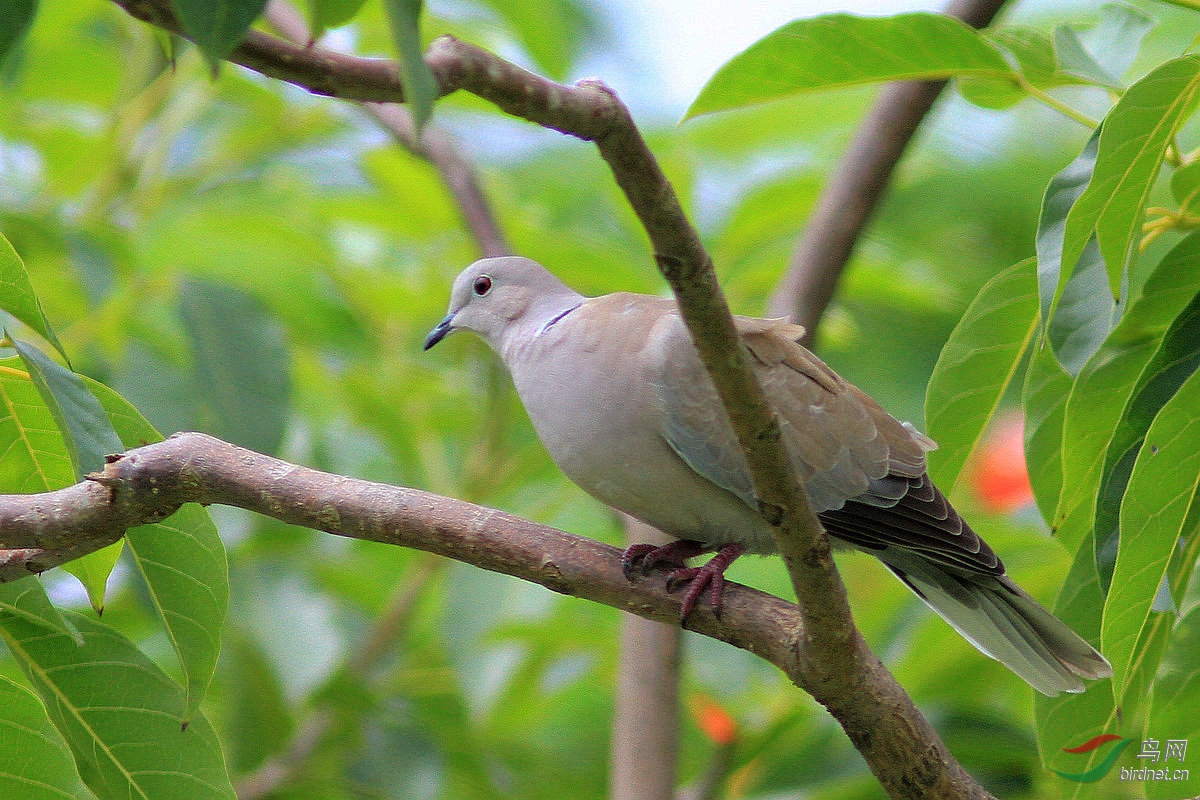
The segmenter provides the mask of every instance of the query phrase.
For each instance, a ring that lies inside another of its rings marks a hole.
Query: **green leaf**
[[[249,772],[286,747],[295,727],[290,708],[274,664],[262,650],[262,642],[239,631],[234,631],[227,638],[223,659],[227,659],[229,668],[222,673],[228,676],[229,684],[222,688],[232,699],[230,706],[234,716],[224,731],[223,744],[232,770],[237,774]]]
[[[1200,406],[1200,372],[1193,372],[1156,415],[1134,462],[1120,511],[1120,543],[1105,611],[1102,638],[1105,653],[1113,665],[1116,697],[1123,697],[1135,654],[1135,645],[1147,620],[1156,593],[1164,578],[1170,557],[1180,537],[1187,533],[1184,524],[1200,483],[1200,417],[1195,412]]]
[[[1061,365],[1072,376],[1078,375],[1084,364],[1094,355],[1108,335],[1115,321],[1116,304],[1107,289],[1107,274],[1095,238],[1084,249],[1072,273],[1062,288],[1056,311],[1047,327],[1047,336]]]
[[[1051,523],[1068,546],[1075,546],[1081,537],[1092,529],[1097,489],[1109,444],[1145,366],[1157,349],[1166,330],[1200,288],[1200,272],[1194,267],[1200,260],[1200,233],[1194,232],[1183,239],[1166,255],[1129,304],[1128,309],[1100,349],[1081,370],[1072,388],[1067,407],[1063,441],[1063,473],[1067,478]]]
[[[1067,398],[1071,387],[1071,378],[1062,368],[1049,345],[1043,339],[1039,345],[1035,345],[1026,371],[1022,403],[1025,413],[1025,446],[1027,467],[1035,500],[1044,519],[1050,520],[1062,488],[1061,456],[1063,423]]]
[[[244,38],[249,27],[261,15],[267,0],[171,0],[185,37],[191,40],[199,47],[214,70],[220,61],[230,54]]]
[[[1062,25],[1054,30],[1054,42],[1060,68],[1064,73],[1097,85],[1115,89],[1122,88],[1119,78],[1112,75],[1096,61],[1084,46],[1075,28],[1069,25]]]
[[[1057,63],[1051,39],[1043,31],[1023,26],[1015,26],[982,32],[986,39],[996,47],[1006,52],[1029,84],[1041,89],[1062,84],[1064,78],[1057,70]],[[997,109],[1009,108],[1029,96],[1025,88],[1013,81],[984,78],[961,78],[958,85],[959,91],[967,101],[984,108]]]
[[[722,66],[707,83],[685,115],[685,119],[717,111],[761,103],[809,91],[885,81],[961,77],[984,77],[1012,80],[1017,76],[1001,55],[979,32],[951,17],[926,13],[914,13],[885,17],[862,17],[846,14],[834,14],[791,22],[760,40]]]
[[[88,473],[102,469],[107,455],[121,452],[124,448],[100,404],[77,374],[55,362],[35,347],[14,338],[13,344],[28,370],[33,382],[63,435],[74,469],[76,479],[81,479]]]
[[[1182,209],[1186,210],[1194,205],[1200,192],[1200,161],[1192,161],[1173,172],[1170,183],[1173,196],[1180,205]]]
[[[17,494],[41,493],[71,485],[75,479],[75,472],[59,429],[28,374],[20,368],[23,363],[17,358],[0,360],[0,451],[5,455],[0,461],[0,491]]]
[[[254,297],[230,285],[208,281],[190,280],[180,285],[179,308],[192,348],[196,394],[204,427],[224,439],[259,452],[270,453],[276,451],[282,440],[287,421],[291,387],[289,372],[290,355],[280,324],[265,306]]]
[[[434,103],[440,95],[440,88],[432,72],[423,59],[423,47],[420,32],[420,17],[423,6],[422,0],[383,0],[394,41],[400,57],[399,66],[405,94],[405,101],[410,106],[415,124],[418,132],[432,115]]]
[[[86,474],[102,469],[106,455],[121,452],[124,448],[102,407],[77,374],[55,362],[35,347],[18,340],[11,341],[28,370],[34,384],[62,434],[77,480],[82,480]],[[123,549],[123,544],[119,541],[63,565],[63,569],[76,577],[84,587],[93,608],[102,613],[108,579]]]
[[[17,798],[24,800],[55,800],[92,798],[93,796],[83,784],[66,741],[51,722],[41,701],[31,691],[0,675],[0,797]]]
[[[119,632],[81,615],[69,613],[67,617],[84,638],[82,646],[66,634],[48,634],[44,628],[18,618],[0,619],[0,635],[45,704],[50,718],[69,744],[86,782],[99,797],[150,798],[157,800],[234,800],[235,796],[227,774],[217,736],[204,717],[197,714],[186,728],[181,726],[176,713],[184,704],[184,691]]]
[[[1127,487],[1136,459],[1160,413],[1173,399],[1180,388],[1200,366],[1200,292],[1175,318],[1164,334],[1156,351],[1138,377],[1109,443],[1099,483],[1094,521],[1099,573],[1106,588],[1118,553],[1118,542],[1124,535],[1119,523],[1123,517],[1122,504],[1127,494]]]
[[[928,455],[929,471],[938,484],[953,487],[968,457],[979,441],[1012,381],[1038,328],[1038,301],[1034,259],[1027,259],[1000,273],[985,284],[966,311],[944,346],[930,378],[926,396],[926,431],[940,446]]]
[[[57,338],[46,317],[21,259],[7,238],[0,233],[0,308],[36,332],[48,342],[67,360],[66,353]]]
[[[1052,178],[1043,197],[1036,238],[1036,245],[1041,316],[1043,321],[1052,320],[1064,286],[1075,264],[1063,264],[1063,251],[1068,217],[1075,204],[1086,189],[1093,176],[1099,145],[1101,129],[1097,129],[1091,136],[1079,155],[1071,163]]]
[[[1048,88],[1059,84],[1061,80],[1053,42],[1046,33],[1036,28],[1021,26],[1014,26],[984,32],[988,39],[1014,57],[1024,78],[1031,84],[1039,88]]]
[[[1166,151],[1181,126],[1193,114],[1200,85],[1200,56],[1185,56],[1165,63],[1130,87],[1107,115],[1102,126],[1094,173],[1090,182],[1068,214],[1063,237],[1061,261],[1065,273],[1074,267],[1088,241],[1095,235],[1108,271],[1109,289],[1118,298],[1124,277],[1135,256],[1137,239],[1148,195],[1156,179]]]
[[[1063,748],[1076,746],[1098,734],[1112,733],[1121,721],[1107,681],[1089,682],[1087,691],[1077,694],[1065,693],[1053,698],[1037,694],[1033,700],[1042,760],[1047,767],[1073,773],[1083,772],[1095,765],[1105,754],[1098,751],[1086,756],[1064,752]],[[1093,644],[1099,640],[1101,611],[1104,600],[1096,575],[1094,557],[1089,541],[1085,541],[1077,553],[1054,606],[1054,615]],[[1062,797],[1078,797],[1064,787]]]
[[[1131,6],[1123,3],[1105,3],[1100,10],[1100,21],[1089,29],[1074,28],[1077,39],[1087,52],[1094,63],[1098,59],[1102,60],[1104,74],[1119,80],[1136,61],[1143,38],[1158,24],[1154,18]]]
[[[586,41],[594,22],[588,8],[572,0],[483,0],[483,3],[506,22],[511,32],[535,61],[539,70],[556,80],[564,80],[570,69],[585,49],[580,44]]]
[[[0,618],[9,615],[20,617],[33,624],[45,627],[49,631],[68,634],[82,645],[82,640],[78,633],[64,619],[57,608],[52,605],[37,576],[31,576],[18,580],[0,584]]]
[[[228,568],[225,552],[217,531],[206,511],[200,506],[188,503],[163,522],[134,528],[126,533],[127,547],[145,581],[152,602],[161,619],[186,676],[186,695],[174,712],[187,721],[195,713],[213,675],[220,649],[220,635],[228,605]]]
[[[320,37],[326,29],[339,27],[348,23],[356,16],[366,0],[308,0],[310,35],[314,41]]]
[[[1200,703],[1200,605],[1184,613],[1173,628],[1168,646],[1160,663],[1145,727],[1147,738],[1195,740],[1200,737],[1200,715],[1195,714]],[[1200,769],[1190,768],[1188,780],[1183,782],[1148,782],[1144,784],[1148,798],[1165,800],[1200,794]]]
[[[214,673],[219,652],[221,631],[228,608],[229,592],[228,564],[223,544],[207,512],[197,504],[186,504],[163,522],[133,528],[125,535],[127,546],[145,582],[151,602],[158,613],[180,661],[186,679],[186,694],[173,712],[188,720],[196,710]],[[159,440],[161,436],[126,400],[110,389],[92,381],[90,387],[102,404],[124,442],[130,446]]]
[[[37,12],[37,0],[7,0],[4,9],[4,13],[0,15],[0,67],[4,64],[10,54],[15,51],[24,38],[32,24]]]

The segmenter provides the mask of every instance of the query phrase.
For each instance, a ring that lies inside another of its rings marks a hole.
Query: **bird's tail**
[[[1094,647],[1060,621],[1007,577],[961,573],[892,547],[882,555],[885,564],[936,612],[979,650],[999,661],[1043,694],[1054,696],[1062,692],[1082,692],[1085,688],[1081,678],[1098,679],[1112,676],[1111,665]]]

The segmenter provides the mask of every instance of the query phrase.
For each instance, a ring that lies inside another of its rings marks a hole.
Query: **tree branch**
[[[63,551],[75,558],[114,542],[125,529],[166,518],[184,503],[223,504],[244,508],[284,522],[342,536],[414,548],[534,582],[557,592],[590,600],[679,627],[678,596],[665,591],[665,574],[654,573],[631,583],[620,569],[620,549],[492,509],[422,491],[330,474],[243,449],[202,433],[183,433],[112,458],[104,470],[71,487],[34,495],[0,495],[0,552],[7,553],[0,571],[0,582],[16,580],[70,559],[53,557]],[[688,628],[758,654],[791,675],[802,675],[796,664],[801,654],[792,639],[805,629],[794,604],[752,589],[731,585],[719,618],[710,608],[698,608],[688,619]],[[49,554],[28,559],[27,553]]]
[[[912,81],[889,84],[882,90],[821,195],[791,259],[789,267],[769,301],[768,312],[771,316],[787,317],[806,328],[806,343],[812,342],[818,322],[833,296],[858,240],[879,205],[893,173],[915,133],[948,82],[944,81]],[[988,26],[1007,0],[953,0],[944,12],[978,28]]]
[[[608,88],[593,80],[569,87],[550,82],[469,44],[444,36],[433,43],[425,57],[444,95],[461,88],[488,100],[510,114],[595,143],[650,237],[658,266],[673,288],[684,318],[746,454],[761,513],[775,527],[776,543],[805,616],[803,625],[794,613],[775,619],[786,623],[773,642],[755,640],[754,646],[783,658],[797,669],[787,673],[833,713],[888,792],[896,797],[981,797],[988,796],[958,764],[898,684],[866,646],[851,619],[846,594],[820,526],[791,470],[779,428],[757,382],[748,368],[709,257],[626,108]],[[392,63],[351,57],[314,47],[302,48],[254,30],[229,58],[262,73],[306,87],[313,92],[367,101],[403,101],[403,91]],[[485,525],[517,526],[517,518],[480,508],[471,519],[457,520],[468,535],[459,560],[494,563],[491,568],[666,622],[678,607],[639,595],[639,585],[627,587],[610,553],[605,581],[580,581],[575,560],[547,560],[532,570],[527,559],[539,560],[538,547],[512,563],[478,551],[496,544],[477,537]],[[400,543],[436,552],[446,547],[439,539],[452,531],[443,523],[447,500],[421,493],[424,504]],[[132,15],[178,33],[178,26],[166,0],[115,0]],[[688,617],[696,629],[743,647],[741,637],[706,611]],[[311,487],[330,505],[351,479],[325,476],[322,485]],[[265,509],[279,519],[304,498],[279,485],[288,502]],[[256,497],[240,493],[238,483],[226,484],[234,504],[259,510]],[[336,533],[388,541],[385,529],[370,526]],[[578,543],[560,555],[584,552]],[[366,502],[381,490],[366,489]]]

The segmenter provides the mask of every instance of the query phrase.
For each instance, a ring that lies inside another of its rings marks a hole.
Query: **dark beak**
[[[445,316],[430,332],[425,339],[423,349],[426,351],[434,346],[453,330],[452,324],[454,313],[452,312]]]

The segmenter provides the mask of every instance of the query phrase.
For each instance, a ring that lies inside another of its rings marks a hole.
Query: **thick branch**
[[[343,536],[418,549],[537,583],[558,592],[590,600],[671,625],[679,626],[679,597],[666,592],[664,576],[656,573],[632,583],[622,574],[619,549],[492,509],[414,489],[396,487],[317,471],[244,449],[200,433],[183,433],[113,458],[103,471],[72,487],[37,495],[0,495],[0,551],[12,554],[0,568],[0,581],[16,580],[70,559],[50,556],[25,561],[21,553],[69,553],[72,559],[115,541],[114,532],[163,519],[187,502],[237,506],[289,523]],[[719,619],[709,608],[699,608],[688,618],[689,628],[760,655],[790,675],[799,675],[795,644],[789,638],[804,629],[795,605],[747,587],[730,587]]]

